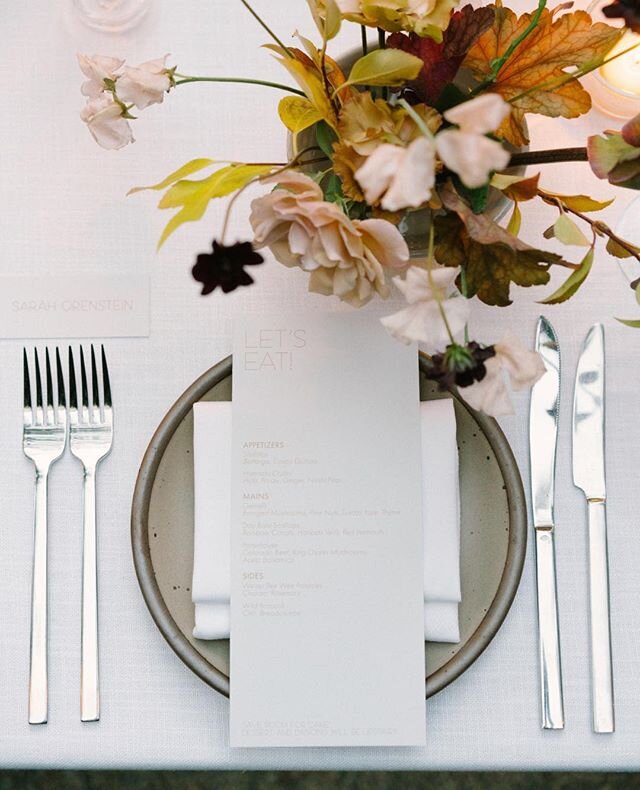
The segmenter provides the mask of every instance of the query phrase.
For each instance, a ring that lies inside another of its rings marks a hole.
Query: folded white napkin
[[[192,598],[195,605],[195,620],[194,637],[201,639],[229,639],[230,557],[231,402],[199,402],[194,405],[194,461],[195,523]],[[421,402],[422,454],[423,470],[425,637],[427,641],[459,642],[458,604],[461,599],[460,570],[458,455],[456,440],[456,426],[453,403],[450,399]]]

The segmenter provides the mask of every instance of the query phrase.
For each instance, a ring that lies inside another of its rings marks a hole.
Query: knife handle
[[[553,527],[536,529],[536,567],[539,645],[540,686],[541,696],[541,724],[543,729],[564,729],[564,710],[558,616],[554,537]]]
[[[591,669],[593,725],[594,733],[612,733],[615,729],[610,617],[606,514],[605,501],[601,499],[588,500],[589,546]]]

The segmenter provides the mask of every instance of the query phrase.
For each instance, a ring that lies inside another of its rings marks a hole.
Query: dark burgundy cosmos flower
[[[485,362],[495,356],[495,350],[493,346],[483,347],[473,340],[464,346],[458,345],[449,345],[443,354],[436,354],[431,357],[427,377],[439,384],[440,389],[447,389],[455,386],[463,388],[483,379],[486,374]]]
[[[212,252],[199,254],[192,269],[192,275],[196,281],[202,283],[201,295],[206,295],[220,287],[224,293],[229,293],[238,287],[251,285],[255,280],[244,270],[244,266],[257,265],[264,262],[264,258],[253,249],[251,242],[238,242],[229,246],[221,245],[214,239]]]
[[[615,0],[612,4],[607,6],[602,9],[605,16],[609,18],[622,18],[626,27],[637,33],[640,33],[640,0]]]

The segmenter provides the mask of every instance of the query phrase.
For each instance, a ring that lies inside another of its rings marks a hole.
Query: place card
[[[149,276],[145,273],[128,273],[119,275],[91,274],[83,273],[74,275],[55,275],[33,276],[16,275],[0,277],[0,339],[23,338],[133,337],[149,336]]]
[[[234,323],[232,452],[231,639],[231,746],[383,746],[422,745],[425,741],[425,683],[420,413],[417,350],[393,340],[374,317],[358,314],[250,316]]]

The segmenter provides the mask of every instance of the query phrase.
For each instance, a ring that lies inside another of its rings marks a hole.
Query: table
[[[326,298],[307,294],[305,276],[273,263],[255,272],[259,285],[228,296],[201,298],[189,272],[195,253],[206,250],[222,219],[223,203],[210,208],[206,221],[179,231],[157,257],[153,249],[167,216],[155,210],[155,197],[124,197],[130,185],[152,183],[192,157],[281,159],[285,142],[275,111],[279,93],[252,87],[185,85],[133,123],[137,143],[117,153],[97,148],[77,117],[83,102],[74,51],[122,54],[134,63],[170,52],[183,73],[231,74],[283,80],[283,72],[259,46],[266,38],[239,3],[192,0],[187,4],[156,0],[152,16],[136,30],[120,37],[97,34],[72,21],[64,1],[26,0],[4,10],[0,131],[3,140],[0,209],[1,273],[152,272],[151,337],[108,341],[117,420],[116,441],[99,483],[102,721],[84,725],[79,722],[81,467],[68,454],[52,471],[50,531],[50,723],[42,728],[27,725],[28,636],[31,556],[32,468],[22,455],[19,413],[21,398],[20,341],[0,342],[0,390],[5,420],[0,422],[3,509],[0,536],[0,763],[3,767],[369,769],[640,769],[640,624],[636,615],[640,593],[640,536],[637,512],[637,472],[640,462],[636,405],[640,386],[640,332],[617,325],[612,316],[633,316],[635,304],[615,261],[599,253],[590,279],[574,300],[560,308],[545,308],[562,341],[563,388],[557,483],[557,557],[567,722],[565,732],[541,732],[539,725],[533,558],[529,551],[521,586],[507,621],[487,651],[466,674],[428,703],[428,746],[424,749],[329,749],[229,750],[228,701],[204,685],[172,653],[150,618],[135,580],[129,540],[130,503],[137,469],[148,440],[170,404],[195,377],[230,352],[232,315],[246,311],[347,309]],[[608,351],[608,479],[614,659],[617,697],[617,733],[610,737],[592,735],[590,724],[585,514],[583,496],[572,486],[570,466],[571,389],[577,354],[587,328],[596,320],[605,321]],[[492,343],[507,329],[532,342],[539,297],[520,288],[513,306],[502,310],[477,307],[474,314],[475,336]],[[531,118],[532,147],[582,144],[587,134],[616,124],[596,111],[574,123]],[[542,166],[543,184],[550,189],[608,197],[612,189],[592,176],[586,164]],[[306,5],[298,0],[255,0],[255,5],[284,36],[297,28],[311,34]],[[502,421],[526,481],[528,394],[516,396],[517,415]],[[525,205],[525,238],[532,242],[555,217],[550,209]],[[233,216],[233,230],[247,236],[247,196]],[[621,192],[605,216],[612,222],[635,195]],[[395,305],[372,308],[385,315]]]

